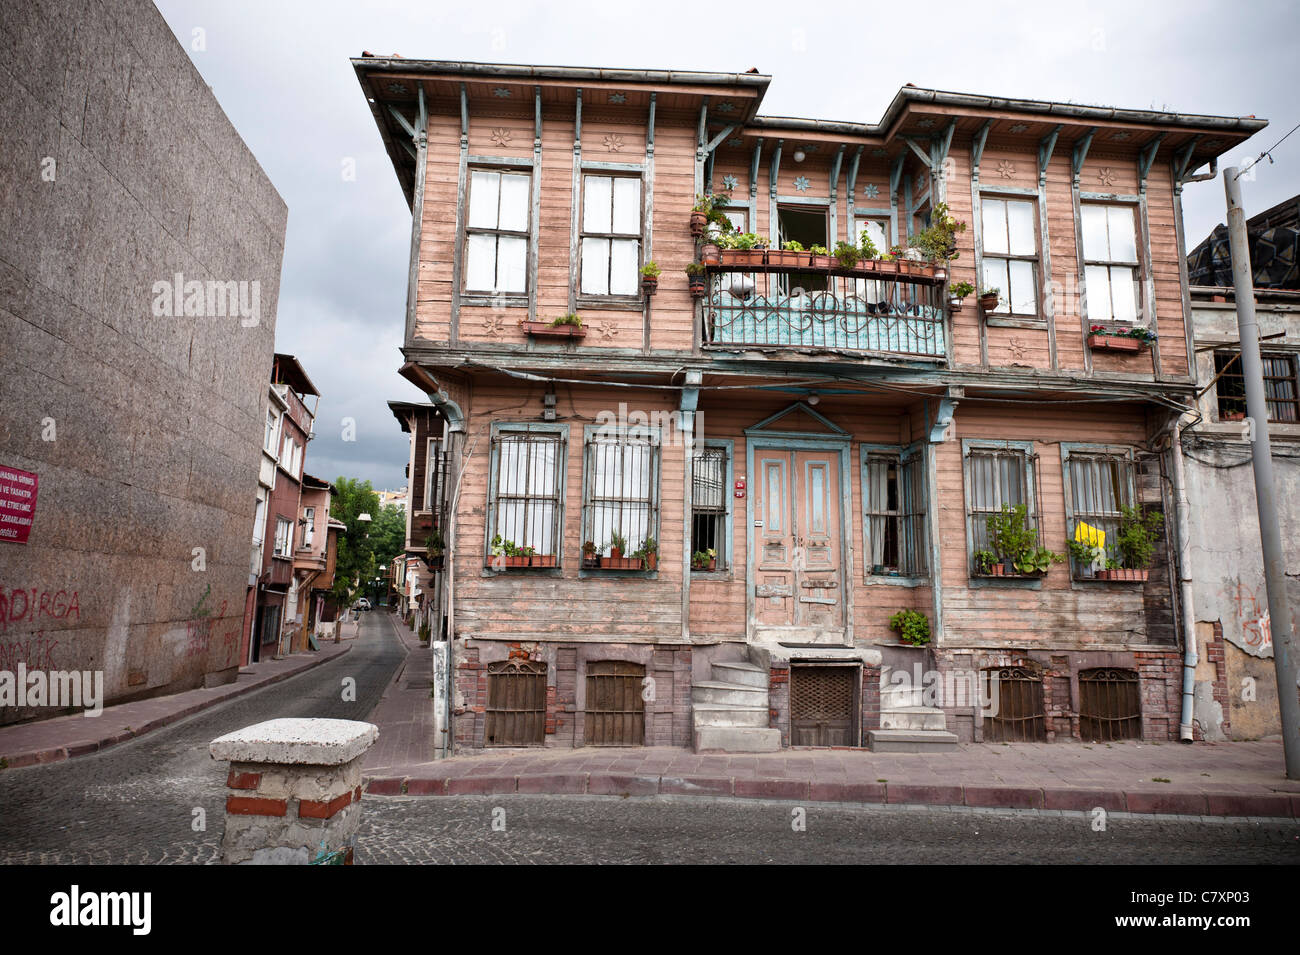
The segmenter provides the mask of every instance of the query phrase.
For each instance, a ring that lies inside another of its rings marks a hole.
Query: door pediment
[[[804,402],[799,401],[746,429],[745,434],[752,437],[760,437],[766,434],[775,435],[795,435],[813,437],[847,439],[851,437],[850,432],[842,428]]]

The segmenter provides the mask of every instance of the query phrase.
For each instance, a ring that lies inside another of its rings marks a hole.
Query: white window
[[[527,288],[527,252],[529,225],[530,174],[474,169],[470,176],[469,211],[467,224],[465,290],[472,292],[525,292]]]
[[[296,477],[300,477],[303,454],[303,446],[295,441],[293,445],[293,451],[291,461],[290,472]]]
[[[287,557],[291,555],[293,536],[293,527],[291,522],[283,518],[277,518],[274,556]]]
[[[1038,318],[1036,205],[1035,201],[997,198],[984,196],[981,200],[983,289],[999,289],[1000,300],[995,313]]]
[[[264,449],[271,454],[275,454],[275,442],[278,420],[278,416],[272,411],[268,411],[265,428],[264,445]]]
[[[749,213],[747,208],[739,208],[735,209],[727,208],[723,210],[723,214],[730,223],[733,230],[739,233],[746,233],[749,231],[748,224]]]
[[[255,510],[254,524],[252,541],[254,546],[260,547],[264,541],[265,518],[265,499],[258,499],[256,503]]]
[[[311,547],[314,539],[315,515],[315,507],[308,507],[304,509],[304,528],[302,546],[306,548]]]
[[[282,439],[279,460],[279,465],[286,470],[290,470],[292,461],[293,447],[293,439],[289,434],[285,433]]]
[[[1081,206],[1086,291],[1089,320],[1095,322],[1132,324],[1138,320],[1138,258],[1136,240],[1135,209],[1131,206],[1088,203]]]
[[[490,485],[488,533],[489,555],[493,541],[501,537],[501,547],[511,543],[517,549],[532,548],[534,554],[541,556],[559,555],[561,533],[564,444],[563,432],[552,428],[539,429],[517,426],[509,430],[501,429],[494,439],[492,480]]]
[[[596,175],[585,175],[584,180],[582,237],[581,242],[581,292],[585,295],[637,295],[640,288],[641,182],[637,178]]]
[[[870,237],[876,249],[881,253],[886,253],[890,247],[889,234],[889,220],[877,218],[867,218],[859,217],[856,222],[854,240],[860,245],[862,233],[866,232]]]

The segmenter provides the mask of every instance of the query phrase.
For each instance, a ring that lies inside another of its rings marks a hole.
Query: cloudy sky
[[[388,399],[423,400],[423,394],[398,376],[411,217],[348,59],[364,50],[422,58],[613,67],[739,71],[754,67],[774,76],[762,112],[875,123],[900,85],[1100,105],[1268,118],[1271,125],[1230,159],[1243,160],[1272,145],[1300,120],[1294,79],[1300,56],[1300,7],[1286,0],[1078,3],[951,2],[839,4],[657,2],[643,6],[607,0],[477,3],[346,0],[156,0],[158,7],[288,205],[289,219],[277,325],[277,350],[298,355],[322,393],[317,435],[308,452],[307,469],[318,475],[368,478],[378,487],[401,487],[408,443],[385,405]],[[1297,131],[1243,183],[1247,211],[1253,214],[1300,192],[1300,135]],[[1193,247],[1225,216],[1222,180],[1187,186],[1184,197],[1188,240]],[[356,442],[343,442],[340,421],[356,418]],[[354,182],[341,174],[348,159],[356,161]],[[205,49],[193,49],[198,29]]]

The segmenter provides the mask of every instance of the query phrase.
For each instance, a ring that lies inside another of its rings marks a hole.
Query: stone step
[[[772,728],[704,726],[696,729],[694,733],[694,747],[697,752],[714,751],[737,753],[778,752],[781,747],[781,734],[779,729]]]
[[[934,730],[921,731],[897,729],[880,729],[868,731],[868,747],[874,752],[911,753],[921,753],[958,750],[958,737],[951,732]]]
[[[693,707],[694,727],[713,726],[768,727],[770,719],[770,714],[767,706],[728,704],[707,704],[695,703]]]
[[[881,699],[881,707],[899,707],[920,706],[924,705],[923,697],[924,687],[910,684],[882,684],[880,689]]]
[[[736,704],[767,707],[768,702],[768,691],[766,687],[762,688],[718,681],[707,681],[692,685],[692,702],[697,703],[715,703]]]
[[[769,685],[769,673],[766,669],[747,662],[714,662],[712,666],[712,675],[716,681],[757,687],[766,689]]]
[[[882,707],[880,713],[880,724],[882,729],[933,730],[945,730],[946,720],[944,712],[940,709],[932,707],[916,706],[894,707],[886,708]]]

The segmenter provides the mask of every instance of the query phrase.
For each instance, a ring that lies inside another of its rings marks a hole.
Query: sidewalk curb
[[[207,689],[220,691],[228,687],[232,689],[186,705],[180,709],[152,719],[137,728],[131,727],[106,733],[97,739],[79,739],[67,744],[41,749],[21,751],[13,754],[0,752],[0,759],[4,759],[7,769],[54,763],[104,750],[121,743],[141,737],[217,705],[296,676],[343,656],[351,651],[352,646],[343,646],[339,652],[318,658],[312,657],[302,666],[256,679],[241,686],[238,682],[210,688],[195,688],[181,693]],[[157,702],[179,694],[150,697],[117,706],[129,706],[135,703]],[[55,719],[87,719],[80,713]],[[101,716],[94,719],[101,719],[116,707],[107,707]],[[16,723],[15,727],[28,725]]]
[[[442,777],[363,775],[364,791],[372,795],[447,796],[525,794],[626,796],[693,795],[766,800],[774,799],[819,802],[937,806],[960,806],[984,809],[1042,809],[1089,812],[1096,808],[1134,814],[1300,819],[1300,794],[1219,794],[1196,792],[973,785],[937,786],[721,776],[644,775],[610,772],[577,773],[540,773]]]

